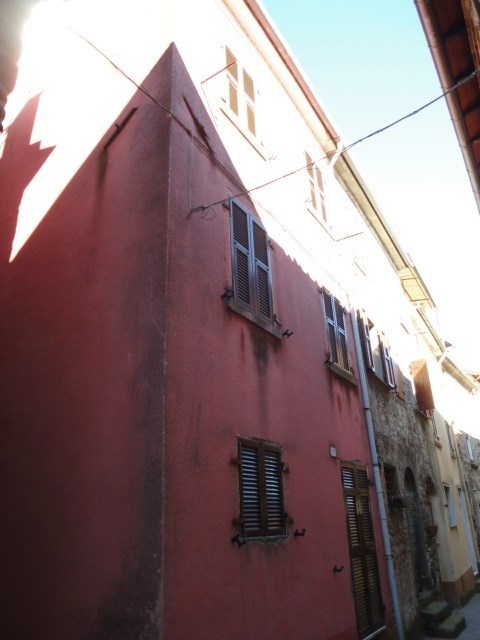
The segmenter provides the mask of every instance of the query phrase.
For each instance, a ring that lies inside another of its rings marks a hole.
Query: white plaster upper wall
[[[252,188],[305,165],[305,150],[314,160],[324,158],[319,163],[323,176],[329,229],[325,229],[308,211],[309,188],[307,170],[303,170],[290,177],[253,192],[252,197],[258,205],[257,210],[271,237],[319,283],[330,287],[347,303],[347,292],[357,286],[358,269],[353,260],[368,264],[368,280],[363,289],[372,289],[369,299],[377,300],[381,291],[382,303],[377,314],[383,318],[385,309],[397,309],[405,301],[397,277],[377,242],[373,239],[358,211],[328,165],[322,145],[325,141],[317,130],[312,129],[287,92],[294,93],[302,109],[313,114],[305,98],[293,81],[280,75],[276,66],[281,60],[259,27],[246,34],[222,2],[204,0],[193,5],[186,0],[179,0],[176,6],[173,32],[176,45],[196,87],[246,188]],[[202,83],[225,66],[225,44],[229,47],[253,78],[256,86],[257,142],[263,158],[225,115],[226,78],[224,72]],[[362,232],[363,240],[334,242],[342,237]],[[398,327],[398,315],[388,319],[385,324]],[[396,304],[386,299],[392,293]],[[269,52],[267,59],[259,49]],[[184,20],[187,10],[189,19]]]

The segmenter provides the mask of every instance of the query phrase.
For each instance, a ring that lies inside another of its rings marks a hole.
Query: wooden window
[[[453,438],[453,434],[451,426],[449,425],[447,421],[445,421],[445,427],[447,434],[450,452],[450,453],[453,458],[456,455],[455,450]]]
[[[350,463],[341,463],[341,473],[344,496],[350,556],[353,595],[355,604],[358,631],[360,638],[365,638],[384,626],[384,608],[382,600],[375,544],[372,518],[370,508],[369,485],[367,473],[365,467]]]
[[[345,320],[344,315],[344,310],[339,301],[325,289],[323,289],[323,297],[330,356],[330,362],[338,365],[347,371],[350,371]]]
[[[239,119],[242,125],[254,136],[256,136],[255,95],[255,88],[253,79],[249,73],[244,69],[240,71],[238,61],[236,57],[228,47],[225,47],[226,60],[227,96],[227,103],[230,109]]]
[[[410,367],[413,378],[418,409],[423,412],[426,412],[434,409],[434,404],[433,397],[426,361],[422,359],[411,363]]]
[[[250,319],[264,325],[273,323],[273,308],[268,237],[265,230],[257,220],[232,200],[230,206],[231,245],[232,249],[233,293],[235,301]]]
[[[311,156],[305,151],[305,156],[307,168],[307,172],[309,181],[309,203],[315,216],[320,218],[323,222],[327,222],[324,194],[323,178],[320,169],[313,162]]]
[[[242,537],[257,537],[281,535],[285,533],[285,517],[283,495],[281,447],[260,440],[238,439],[239,453],[240,501]]]
[[[383,374],[383,378],[386,384],[391,388],[395,388],[395,384],[394,367],[389,344],[384,334],[379,331],[379,341],[380,349],[382,360]]]
[[[372,371],[375,371],[374,357],[370,332],[373,326],[362,309],[359,313],[359,326],[363,352],[366,368]]]
[[[396,470],[394,466],[384,465],[383,469],[384,473],[384,477],[387,499],[396,497],[398,494],[396,474]]]

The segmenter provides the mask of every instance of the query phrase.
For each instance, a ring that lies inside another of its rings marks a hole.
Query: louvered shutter
[[[254,104],[255,102],[255,97],[254,84],[253,80],[249,74],[244,70],[243,73],[243,83],[244,91],[246,95],[246,104],[247,126],[249,131],[254,135],[256,135],[255,110]]]
[[[239,114],[238,91],[238,66],[236,58],[227,46],[225,50],[226,54],[227,80],[228,84],[228,103],[231,110],[237,115]]]
[[[434,409],[434,402],[428,371],[426,360],[423,359],[412,362],[410,366],[413,378],[417,403],[419,410],[423,412]]]
[[[273,319],[269,261],[268,246],[268,239],[265,231],[255,220],[251,219],[254,251],[254,271],[256,304],[256,312],[262,317],[270,321]]]
[[[404,379],[402,371],[397,363],[395,361],[394,365],[395,381],[396,390],[398,397],[405,401],[406,398],[406,394],[405,390]]]
[[[341,366],[348,371],[350,370],[348,352],[346,333],[343,308],[338,300],[334,297],[334,303],[336,324],[337,344],[338,349],[341,355]]]
[[[330,356],[331,361],[338,364],[339,362],[339,356],[337,348],[336,335],[336,327],[333,303],[333,296],[327,291],[323,289],[323,296],[327,328]]]
[[[365,638],[384,624],[384,608],[382,603],[372,520],[370,510],[370,503],[368,477],[365,469],[352,464],[344,463],[341,470],[346,512],[346,518],[350,552],[352,583],[356,614],[358,631],[361,638]]]
[[[252,307],[252,289],[250,259],[250,244],[249,221],[248,214],[244,211],[233,201],[231,204],[231,224],[232,234],[234,295],[237,301],[250,308]]]
[[[376,370],[375,369],[374,364],[373,351],[371,342],[370,331],[370,324],[366,315],[362,309],[359,314],[359,318],[360,332],[363,350],[365,361],[366,367],[372,371]]]
[[[281,534],[284,530],[284,518],[281,470],[281,457],[279,451],[270,450],[265,448],[263,457],[264,465],[265,489],[265,522],[266,528],[265,533],[268,535]]]
[[[240,450],[241,508],[242,532],[244,536],[251,536],[260,535],[261,531],[261,506],[260,483],[260,470],[259,451],[258,447],[250,447],[241,442],[239,446]]]
[[[266,536],[279,535],[285,533],[285,520],[283,496],[281,451],[272,445],[259,441],[247,441],[239,440],[240,482],[242,534],[246,537]]]
[[[390,352],[389,346],[384,334],[380,333],[379,338],[380,346],[382,357],[384,380],[391,388],[395,388],[395,383],[393,363]]]

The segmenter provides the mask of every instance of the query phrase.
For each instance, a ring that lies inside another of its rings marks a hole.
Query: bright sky
[[[480,215],[477,210],[464,164],[445,103],[441,100],[421,113],[356,147],[350,153],[403,247],[413,259],[437,304],[440,334],[455,346],[449,356],[466,369],[480,371],[479,290],[476,279],[480,242]],[[407,114],[440,94],[440,85],[413,0],[303,0],[293,3],[289,0],[263,0],[265,6],[311,82],[335,127],[347,144]]]

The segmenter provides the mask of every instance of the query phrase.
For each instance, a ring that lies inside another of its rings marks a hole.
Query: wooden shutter
[[[262,317],[270,321],[273,319],[269,261],[268,246],[268,238],[265,230],[252,218],[251,218],[254,253],[254,272],[255,284],[256,306],[257,313]]]
[[[334,303],[336,323],[337,345],[341,355],[341,366],[348,371],[350,370],[348,352],[346,333],[343,308],[338,300],[334,297]]]
[[[238,90],[238,66],[236,58],[227,46],[225,50],[226,54],[227,80],[228,84],[228,103],[231,110],[237,115],[239,113]]]
[[[404,377],[402,372],[398,364],[394,362],[395,382],[397,395],[400,399],[404,400],[406,399],[406,395],[404,381]]]
[[[243,74],[243,83],[244,91],[246,95],[246,104],[247,126],[249,131],[254,135],[256,135],[255,110],[254,106],[255,98],[254,83],[252,78],[244,69]]]
[[[372,519],[370,509],[369,485],[366,469],[353,464],[343,463],[341,468],[342,482],[345,504],[347,529],[350,549],[351,570],[353,594],[355,605],[358,631],[361,638],[366,637],[384,625],[384,610],[381,595]]]
[[[284,532],[284,511],[283,507],[282,474],[281,456],[279,451],[274,450],[264,447],[263,461],[265,482],[265,533],[268,535],[280,534]]]
[[[242,532],[244,536],[251,536],[260,535],[261,531],[261,507],[260,484],[260,471],[259,450],[257,446],[249,446],[244,443],[239,443],[240,453],[240,481]]]
[[[359,313],[359,323],[360,333],[364,357],[366,366],[369,370],[374,371],[375,369],[374,363],[373,352],[371,341],[370,332],[370,323],[364,311],[362,309]]]
[[[261,441],[249,441],[239,440],[240,482],[242,533],[245,537],[280,535],[285,532],[285,521],[283,495],[281,449]]]
[[[231,230],[232,228],[233,264],[234,296],[237,301],[248,307],[252,307],[252,286],[250,272],[250,244],[249,223],[248,214],[244,211],[233,201],[231,207]]]
[[[330,354],[330,360],[335,363],[339,364],[339,358],[336,340],[335,319],[333,303],[333,297],[325,288],[323,291],[323,297],[325,314],[327,327],[327,332]]]
[[[388,343],[383,333],[379,333],[379,340],[382,359],[384,380],[390,388],[395,388],[395,383],[393,363],[390,352],[390,348]]]
[[[417,403],[419,410],[424,412],[434,409],[434,403],[432,391],[430,383],[426,360],[422,359],[412,362],[410,366],[414,384]]]

